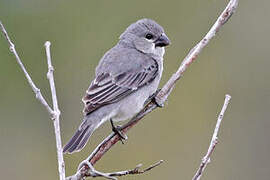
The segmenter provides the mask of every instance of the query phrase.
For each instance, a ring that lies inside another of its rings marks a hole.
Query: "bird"
[[[95,72],[95,77],[86,91],[86,93],[82,100],[84,104],[83,115],[83,120],[76,132],[63,148],[63,153],[70,153],[77,152],[83,149],[94,131],[103,123],[110,120],[112,126],[112,130],[120,136],[120,138],[126,139],[127,137],[119,131],[119,127],[114,125],[115,122],[124,121],[131,118],[143,108],[146,101],[156,93],[160,82],[163,70],[163,58],[165,51],[165,47],[169,45],[170,41],[164,31],[163,27],[153,20],[152,19],[144,18],[133,23],[120,35],[118,43],[112,48],[106,52],[99,62]]]

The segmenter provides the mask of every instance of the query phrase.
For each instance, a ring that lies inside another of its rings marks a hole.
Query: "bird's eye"
[[[147,34],[146,34],[145,38],[149,40],[153,38],[153,35],[149,33]]]

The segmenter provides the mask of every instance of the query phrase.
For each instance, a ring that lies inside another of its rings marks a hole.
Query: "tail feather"
[[[83,129],[77,139],[72,142],[71,143],[70,147],[68,148],[68,152],[71,153],[75,151],[76,151],[77,148],[82,139],[87,131],[89,127],[88,125],[84,130]],[[78,131],[80,131],[79,129]]]
[[[89,131],[87,132],[86,132],[84,136],[78,145],[77,148],[78,149],[80,150],[84,148],[84,147],[88,141],[90,137],[91,136],[93,131]]]
[[[64,147],[63,150],[64,153],[67,152],[67,151],[74,143],[83,132],[82,130],[77,130],[76,132]]]
[[[94,130],[95,129],[88,125],[82,129],[78,129],[76,132],[66,145],[64,146],[63,151],[65,153],[72,153],[76,151],[80,151],[86,144],[88,141]]]

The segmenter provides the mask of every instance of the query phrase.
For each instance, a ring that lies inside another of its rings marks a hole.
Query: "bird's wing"
[[[158,73],[158,65],[154,60],[153,63],[150,63],[144,67],[139,69],[132,69],[121,73],[116,75],[112,75],[109,73],[102,73],[94,79],[86,92],[86,94],[82,99],[85,105],[83,113],[87,115],[104,105],[105,105],[117,102],[130,94],[140,88],[154,80]]]

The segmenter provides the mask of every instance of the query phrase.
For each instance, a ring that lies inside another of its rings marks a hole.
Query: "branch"
[[[85,162],[90,169],[88,172],[84,172],[88,175],[86,176],[97,177],[103,177],[108,179],[117,180],[116,176],[120,177],[121,176],[129,175],[142,174],[158,166],[165,161],[161,160],[154,164],[153,164],[147,168],[142,170],[140,170],[142,164],[138,164],[134,169],[122,171],[109,173],[105,173],[97,171],[94,168],[89,161]],[[71,176],[66,178],[66,180],[74,180],[83,179],[82,175],[79,170],[75,175]]]
[[[48,72],[47,77],[48,77],[51,89],[53,104],[53,111],[52,109],[44,98],[39,88],[37,88],[23,64],[15,48],[14,44],[11,40],[6,30],[1,21],[0,22],[0,28],[9,45],[10,50],[14,55],[18,64],[23,71],[26,77],[29,84],[36,96],[36,97],[42,104],[47,110],[50,116],[54,123],[55,134],[56,138],[57,151],[58,161],[58,167],[60,180],[65,180],[65,167],[63,158],[62,147],[60,132],[60,125],[59,120],[60,112],[58,106],[56,93],[53,74],[53,67],[51,62],[50,51],[50,43],[48,42],[45,43],[47,57],[48,67]]]
[[[0,27],[3,34],[6,39],[7,40],[10,47],[9,48],[11,52],[12,53],[13,53],[16,59],[16,60],[20,67],[23,71],[25,75],[30,86],[35,94],[36,98],[44,105],[51,117],[52,116],[54,115],[54,112],[48,104],[44,98],[39,88],[35,87],[37,86],[35,85],[23,64],[19,56],[16,51],[14,43],[11,41],[6,30],[3,25],[1,21],[0,22]]]
[[[168,98],[176,83],[183,75],[186,70],[190,65],[197,57],[202,50],[217,33],[220,29],[228,20],[236,10],[238,4],[238,0],[230,0],[228,4],[209,31],[199,43],[193,48],[190,51],[181,64],[176,73],[174,73],[168,81],[163,87],[157,95],[156,94],[155,101],[158,103],[151,102],[144,107],[141,111],[126,124],[122,126],[121,131],[123,133],[125,133],[142,119],[146,115],[151,112],[158,107],[156,104],[163,105]],[[112,133],[102,141],[95,149],[88,158],[83,161],[84,162],[88,161],[93,165],[115,144],[121,139],[116,133]],[[79,168],[75,175],[70,177],[74,177],[79,174],[77,180],[90,176],[87,172],[91,169],[86,163],[83,166]]]
[[[223,119],[225,111],[226,111],[228,105],[231,98],[231,96],[226,94],[223,106],[221,111],[218,117],[215,129],[211,140],[210,145],[206,154],[202,160],[202,161],[196,173],[192,179],[193,180],[200,180],[201,176],[207,165],[210,161],[210,157],[214,150],[216,145],[218,142],[218,134],[222,119]]]
[[[58,104],[56,93],[56,90],[54,80],[54,74],[53,76],[54,69],[51,62],[51,58],[50,47],[51,43],[48,41],[46,41],[45,44],[44,43],[47,59],[48,69],[47,78],[48,78],[51,90],[52,99],[53,103],[54,113],[55,113],[53,118],[52,118],[54,125],[55,134],[56,140],[57,153],[58,163],[58,168],[60,179],[61,180],[65,180],[65,165],[63,157],[63,152],[61,138],[60,125],[60,121],[59,119],[61,114],[59,109]]]

